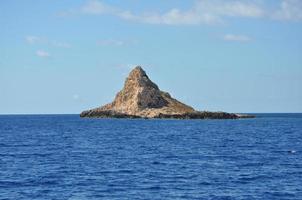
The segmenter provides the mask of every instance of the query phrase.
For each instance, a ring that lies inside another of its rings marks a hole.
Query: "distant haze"
[[[0,114],[14,114],[79,113],[83,110],[99,106],[112,101],[116,93],[121,89],[130,70],[137,65],[142,65],[152,81],[158,84],[161,90],[170,92],[172,96],[199,110],[235,112],[302,112],[302,1],[298,0],[185,0],[146,1],[128,0],[119,1],[99,0],[33,1],[1,0],[0,6]]]

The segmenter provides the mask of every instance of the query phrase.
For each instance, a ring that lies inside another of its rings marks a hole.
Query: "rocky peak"
[[[146,73],[142,68],[141,66],[136,66],[130,73],[125,82],[124,87],[125,88],[130,87],[128,86],[143,87],[150,87],[159,90],[158,86],[150,80]]]
[[[136,66],[130,73],[125,82],[124,87],[116,96],[115,100],[113,101],[112,105],[117,111],[130,114],[134,114],[147,108],[159,108],[167,105],[169,103],[162,97],[161,92],[156,84],[151,81],[143,69],[139,66]]]

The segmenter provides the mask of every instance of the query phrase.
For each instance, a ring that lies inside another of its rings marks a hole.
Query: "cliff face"
[[[143,69],[139,66],[138,66],[132,70],[125,82],[123,89],[119,92],[117,94],[114,101],[101,107],[90,110],[84,111],[81,113],[81,117],[103,117],[110,118],[108,117],[121,118],[211,118],[210,112],[202,112],[196,111],[191,107],[180,102],[169,95],[169,93],[161,91],[157,85],[151,81]],[[212,118],[238,118],[239,115],[224,113],[220,112],[215,114]]]

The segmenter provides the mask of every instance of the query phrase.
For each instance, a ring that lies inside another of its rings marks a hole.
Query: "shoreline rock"
[[[190,113],[178,114],[160,114],[156,116],[152,117],[139,116],[135,115],[129,115],[124,113],[120,113],[112,110],[98,111],[96,112],[92,110],[88,110],[90,111],[83,111],[80,115],[80,117],[93,118],[116,118],[143,119],[234,119],[253,118],[256,116],[242,114],[238,114],[222,112],[218,112],[198,111]]]

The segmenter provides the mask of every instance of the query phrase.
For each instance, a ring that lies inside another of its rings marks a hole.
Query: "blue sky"
[[[114,1],[110,0],[95,0],[33,1],[2,0],[0,6],[0,114],[35,113],[77,113],[110,102],[122,87],[126,76],[135,65],[141,65],[147,72],[149,76],[162,90],[170,92],[172,96],[200,110],[239,112],[302,112],[302,0],[166,0],[165,1],[129,0]]]

